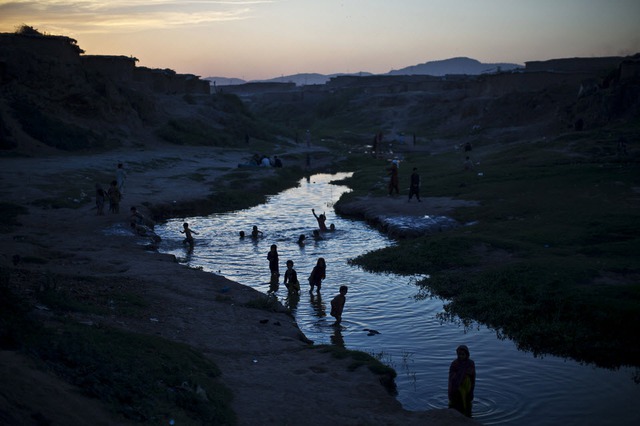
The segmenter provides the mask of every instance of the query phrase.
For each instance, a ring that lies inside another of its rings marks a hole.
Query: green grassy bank
[[[457,209],[451,217],[466,225],[443,233],[398,241],[398,245],[359,256],[352,262],[370,270],[429,276],[420,282],[418,297],[440,297],[446,300],[442,319],[471,324],[476,321],[495,328],[501,336],[515,340],[520,348],[539,354],[548,353],[608,367],[640,364],[640,346],[637,337],[640,332],[640,222],[640,154],[635,147],[624,156],[616,151],[617,135],[622,132],[630,140],[637,140],[636,130],[627,128],[606,132],[576,132],[549,139],[518,143],[477,146],[469,154],[475,163],[474,170],[468,171],[462,168],[465,153],[458,151],[432,155],[406,152],[402,164],[401,187],[405,187],[412,167],[419,167],[422,180],[421,196],[450,197],[478,202],[476,206]],[[342,199],[367,194],[386,195],[386,187],[380,184],[380,171],[385,165],[385,160],[354,158],[351,165],[356,172],[348,184],[356,190]]]

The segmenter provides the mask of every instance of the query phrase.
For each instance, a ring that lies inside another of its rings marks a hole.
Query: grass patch
[[[262,310],[270,312],[276,312],[281,311],[281,307],[279,303],[276,298],[272,297],[260,297],[246,302],[243,306],[250,308]]]
[[[220,375],[219,369],[211,362],[187,346],[156,337],[123,332],[113,329],[88,327],[75,324],[66,324],[55,334],[42,334],[31,349],[55,371],[69,381],[81,387],[84,393],[108,403],[123,416],[132,420],[154,424],[166,424],[171,419],[180,424],[196,422],[200,424],[235,424],[235,416],[229,407],[231,393],[214,379]]]
[[[395,395],[397,391],[395,383],[395,379],[397,375],[396,371],[383,363],[377,358],[365,352],[347,349],[341,346],[331,345],[319,345],[311,347],[319,350],[324,353],[330,353],[335,359],[348,359],[351,361],[347,367],[348,371],[354,371],[359,368],[364,366],[379,377],[381,383],[390,393]]]

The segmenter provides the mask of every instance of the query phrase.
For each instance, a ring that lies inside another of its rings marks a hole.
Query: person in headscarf
[[[470,358],[470,353],[467,345],[461,345],[456,349],[457,359],[452,362],[449,369],[448,390],[449,408],[453,408],[459,411],[466,416],[471,418],[472,412],[472,402],[474,398],[474,392],[476,377],[475,363]]]

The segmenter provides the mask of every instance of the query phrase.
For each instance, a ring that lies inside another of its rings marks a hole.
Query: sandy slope
[[[2,159],[0,173],[3,201],[27,205],[30,213],[19,218],[22,225],[9,234],[0,234],[0,264],[4,267],[40,272],[50,271],[73,275],[110,277],[114,283],[126,282],[149,302],[147,310],[141,318],[99,317],[78,318],[88,324],[106,324],[134,331],[159,335],[192,345],[214,360],[223,372],[222,381],[235,393],[234,407],[241,425],[453,425],[474,423],[455,412],[447,409],[408,413],[380,384],[377,376],[364,369],[348,372],[347,363],[315,350],[310,350],[293,319],[284,313],[273,313],[239,306],[257,296],[256,291],[215,275],[181,266],[171,257],[143,250],[140,237],[107,235],[102,231],[108,226],[127,223],[129,207],[136,204],[144,213],[143,202],[160,203],[187,201],[207,197],[212,181],[246,159],[246,154],[207,148],[167,147],[151,151],[131,150],[89,156],[22,159]],[[49,420],[53,424],[123,424],[121,420],[113,419],[97,401],[85,399],[76,389],[50,374],[32,371],[27,362],[15,353],[0,352],[3,378],[0,382],[0,424],[37,424],[39,419]],[[76,209],[45,209],[29,205],[32,201],[61,193],[93,192],[93,182],[78,178],[89,170],[107,175],[115,173],[115,165],[122,160],[129,171],[120,213],[96,216],[93,204]],[[14,254],[47,259],[47,264],[21,263],[14,267],[11,261]],[[201,183],[186,177],[196,170],[206,173],[207,179]],[[270,173],[266,169],[255,173]]]

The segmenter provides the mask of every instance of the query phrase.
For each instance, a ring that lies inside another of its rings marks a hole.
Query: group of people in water
[[[324,258],[319,257],[308,278],[309,286],[309,294],[315,291],[319,295],[322,287],[322,283],[326,276],[326,262]],[[301,290],[297,272],[294,268],[294,261],[290,259],[286,261],[286,270],[284,274],[284,284],[290,294],[298,295]],[[330,315],[334,317],[335,321],[334,325],[339,326],[342,320],[342,315],[348,290],[348,286],[341,286],[339,290],[339,294],[334,297],[331,302],[331,310]],[[276,244],[272,244],[267,255],[270,273],[270,282],[271,286],[276,288],[279,281],[280,274],[279,263],[279,255]],[[318,229],[313,229],[313,236],[314,240],[323,240],[322,233],[335,231],[335,225],[331,224],[327,227],[325,213],[317,214],[313,208],[312,212],[318,224]],[[189,224],[185,222],[181,231],[185,236],[183,244],[188,245],[191,251],[193,249],[194,241],[193,234],[198,235],[198,233],[189,227]],[[257,240],[263,237],[265,234],[254,225],[251,232],[251,239]],[[306,236],[302,234],[298,238],[297,243],[301,247],[305,245]],[[243,231],[239,231],[240,240],[246,238],[246,233]]]

